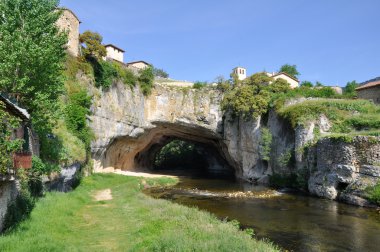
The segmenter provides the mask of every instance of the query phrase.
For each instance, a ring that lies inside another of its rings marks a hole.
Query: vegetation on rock
[[[106,56],[107,52],[105,47],[102,44],[103,38],[99,33],[86,30],[88,31],[86,31],[80,35],[79,40],[81,44],[85,44],[82,47],[82,54],[85,59],[91,57],[93,57],[99,60]]]

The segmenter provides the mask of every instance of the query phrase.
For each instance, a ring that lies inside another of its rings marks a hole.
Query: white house
[[[107,58],[118,61],[123,63],[124,61],[124,50],[112,44],[107,44],[109,45],[105,45],[105,46],[107,53],[106,59]]]
[[[267,75],[271,77],[275,80],[280,79],[280,78],[285,80],[289,83],[291,88],[293,89],[299,87],[299,80],[295,78],[284,72],[279,72],[281,73],[267,73]]]
[[[145,69],[152,66],[148,63],[144,61],[135,61],[133,62],[126,63],[127,67],[136,69],[140,70]]]
[[[233,74],[235,74],[240,81],[245,80],[247,77],[247,70],[245,68],[241,67],[237,67],[233,69]]]

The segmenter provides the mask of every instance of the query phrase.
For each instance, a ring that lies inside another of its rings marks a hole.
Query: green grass
[[[380,205],[380,183],[379,183],[374,186],[366,188],[366,196],[370,202],[375,203],[375,204]]]
[[[151,180],[135,178],[115,175],[95,175],[84,179],[81,185],[74,191],[68,194],[50,193],[38,202],[29,219],[20,224],[16,229],[0,238],[0,251],[182,251],[276,251],[275,247],[268,243],[252,239],[246,232],[241,231],[233,223],[223,222],[211,214],[176,204],[163,200],[154,199],[145,195],[140,191],[144,184],[157,185],[175,183],[174,179],[157,179]],[[95,192],[104,189],[112,189],[113,200],[96,202],[92,197]]]
[[[380,107],[366,100],[324,99],[317,100],[311,100],[278,109],[278,113],[283,117],[288,119],[291,123],[293,127],[304,124],[309,121],[317,120],[321,115],[325,115],[333,125],[331,132],[334,133],[349,133],[354,132],[359,133],[372,132],[380,129]]]

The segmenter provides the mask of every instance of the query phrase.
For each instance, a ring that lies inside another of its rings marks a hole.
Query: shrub
[[[380,205],[380,183],[379,183],[374,186],[366,188],[366,196],[368,200],[375,204]]]
[[[137,76],[130,70],[118,63],[114,62],[113,65],[117,72],[118,78],[125,84],[131,87],[135,86],[137,82]]]
[[[270,160],[270,156],[272,141],[272,135],[268,128],[262,128],[261,131],[261,137],[259,145],[261,159],[265,161],[269,161]]]
[[[154,76],[153,69],[151,66],[140,71],[140,74],[138,78],[138,81],[140,85],[140,87],[144,95],[146,96],[150,95],[154,84]]]
[[[165,71],[163,69],[153,68],[153,70],[154,76],[164,78],[169,78],[169,74]]]
[[[196,89],[200,89],[205,87],[209,84],[206,82],[197,81],[193,84],[193,88]]]

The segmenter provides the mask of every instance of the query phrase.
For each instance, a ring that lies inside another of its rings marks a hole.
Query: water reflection
[[[182,179],[180,183],[174,187],[163,189],[151,189],[148,193],[156,197],[169,199],[175,202],[190,206],[196,206],[201,209],[214,213],[220,218],[237,219],[244,227],[253,227],[258,238],[269,238],[284,248],[293,251],[380,251],[380,214],[374,210],[355,207],[327,200],[314,198],[303,195],[286,193],[282,193],[273,197],[231,197],[227,195],[242,192],[254,192],[258,194],[271,194],[268,188],[239,183],[234,183],[230,181],[197,179]]]

